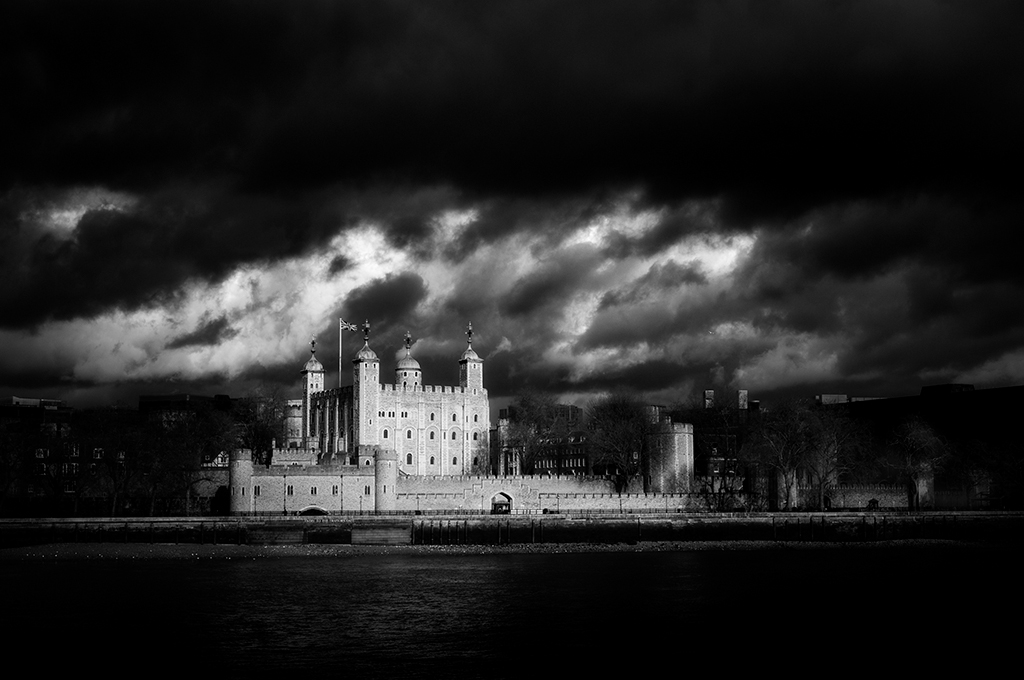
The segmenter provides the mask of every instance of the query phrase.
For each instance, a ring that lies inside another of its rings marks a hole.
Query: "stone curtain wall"
[[[906,488],[898,485],[837,485],[826,488],[826,495],[831,499],[832,509],[867,509],[871,500],[877,500],[878,508],[885,508],[906,509],[908,501]],[[800,506],[807,506],[813,499],[818,490],[813,487],[797,486],[797,498]]]
[[[604,478],[565,476],[525,475],[504,477],[459,476],[399,477],[395,509],[399,511],[449,511],[490,512],[494,497],[502,494],[510,499],[513,513],[529,512],[536,513],[566,511],[682,511],[694,504],[691,494],[615,493],[613,482]]]

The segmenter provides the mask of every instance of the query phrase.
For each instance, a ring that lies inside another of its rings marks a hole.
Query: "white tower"
[[[364,337],[364,346],[357,354],[354,360],[353,411],[353,421],[356,427],[354,445],[377,445],[379,441],[378,427],[375,423],[378,417],[380,393],[379,359],[368,344],[370,326],[367,320],[363,325]]]

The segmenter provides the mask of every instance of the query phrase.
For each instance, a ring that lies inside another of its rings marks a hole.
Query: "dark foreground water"
[[[1011,676],[1019,672],[1023,569],[1016,549],[949,546],[867,547],[722,551],[462,555],[422,554],[191,559],[0,560],[6,668],[26,667],[42,677],[69,670],[111,677],[320,677],[440,677],[463,678],[602,677],[626,670],[629,677],[731,676],[750,672],[773,677],[849,677],[969,668],[986,673],[1011,662]]]

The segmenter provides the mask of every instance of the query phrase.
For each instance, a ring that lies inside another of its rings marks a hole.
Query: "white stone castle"
[[[324,390],[324,369],[313,353],[303,370],[303,398],[290,403],[288,447],[317,449],[320,463],[352,462],[359,446],[378,446],[395,450],[399,455],[398,469],[402,475],[462,475],[485,468],[489,449],[489,410],[487,392],[483,385],[483,361],[472,348],[472,324],[467,329],[467,346],[459,361],[459,386],[423,385],[421,366],[411,353],[412,337],[406,332],[404,356],[397,362],[394,384],[380,384],[380,361],[369,345],[369,325],[363,325],[364,345],[355,357],[353,386]]]
[[[652,463],[657,493],[616,494],[610,481],[604,478],[535,476],[493,477],[484,473],[488,468],[490,426],[488,396],[483,381],[483,361],[472,348],[473,325],[466,327],[467,345],[459,360],[459,386],[423,385],[421,366],[412,355],[412,336],[405,334],[405,354],[397,363],[393,384],[380,384],[380,361],[369,345],[369,323],[363,323],[364,344],[353,361],[353,385],[325,390],[325,369],[315,355],[315,339],[311,344],[311,354],[302,371],[302,398],[287,403],[285,447],[273,450],[271,466],[255,466],[248,450],[233,452],[229,467],[232,514],[327,513],[381,511],[543,511],[574,507],[662,508],[685,507],[693,471],[692,425],[663,422],[656,435],[658,455]],[[342,331],[356,328],[341,321]]]

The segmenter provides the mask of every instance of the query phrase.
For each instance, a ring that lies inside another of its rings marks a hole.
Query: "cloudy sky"
[[[0,395],[59,397],[76,406],[136,402],[138,395],[176,392],[244,394],[261,384],[295,391],[313,334],[331,386],[337,383],[337,317],[372,323],[371,343],[389,376],[405,330],[412,332],[428,384],[455,384],[466,323],[472,321],[491,395],[506,398],[530,387],[578,401],[616,386],[635,388],[657,403],[682,402],[704,388],[744,389],[764,401],[827,392],[873,395],[916,394],[926,383],[969,382],[980,388],[1024,383],[1024,272],[1018,240],[1024,209],[1018,164],[1024,150],[1024,4],[1010,1],[800,2],[385,2],[58,1],[5,2],[0,10],[0,125]],[[353,355],[362,341],[349,332],[344,351]]]

